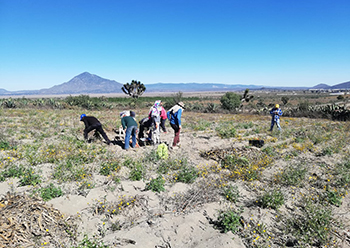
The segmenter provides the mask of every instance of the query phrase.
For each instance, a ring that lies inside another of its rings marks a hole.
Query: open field
[[[101,122],[108,136],[112,138],[117,134],[112,130],[120,126],[119,112],[124,109],[84,110],[80,109],[6,108],[0,110],[0,247],[155,247],[159,248],[206,247],[350,247],[350,199],[349,195],[350,171],[350,123],[319,119],[281,117],[282,131],[269,132],[270,117],[266,115],[184,112],[180,148],[168,151],[168,157],[157,154],[157,146],[148,146],[124,151],[119,141],[109,146],[95,137],[90,144],[83,141],[83,123],[78,120],[81,113],[96,116]],[[161,133],[161,140],[170,144],[174,135],[167,122],[168,133]],[[249,145],[249,140],[265,140],[264,146],[260,148]],[[136,110],[138,120],[147,115],[148,107]]]

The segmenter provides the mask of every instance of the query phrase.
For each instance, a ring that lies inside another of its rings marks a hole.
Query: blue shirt
[[[281,109],[279,108],[274,108],[270,111],[270,115],[271,114],[274,121],[279,120],[280,117],[283,113]]]
[[[171,124],[174,124],[179,126],[181,125],[181,121],[182,109],[180,108],[177,112],[173,113],[170,112],[172,111],[168,111],[167,113],[167,117],[170,121]]]

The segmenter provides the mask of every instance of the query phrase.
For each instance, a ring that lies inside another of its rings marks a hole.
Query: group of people
[[[184,109],[184,103],[180,102],[174,105],[167,113],[162,105],[161,100],[157,100],[150,109],[148,116],[139,121],[140,129],[135,118],[136,116],[135,112],[131,111],[124,111],[120,113],[122,130],[124,130],[125,136],[124,145],[124,149],[128,150],[130,146],[130,137],[132,141],[131,146],[133,149],[137,144],[136,136],[138,136],[139,141],[150,141],[154,144],[160,143],[160,127],[165,134],[167,131],[165,125],[166,120],[168,119],[172,128],[174,131],[174,137],[172,145],[175,148],[180,142],[181,120],[182,113]],[[108,145],[112,142],[110,140],[104,131],[101,124],[98,119],[92,116],[87,116],[83,113],[80,117],[80,121],[83,121],[85,125],[84,134],[84,139],[87,140],[89,131],[95,130],[100,133]],[[275,124],[279,130],[281,130],[280,121],[280,117],[283,113],[278,104],[277,104],[269,111],[272,117],[270,131],[272,131]],[[145,138],[144,132],[147,131],[149,137]]]
[[[181,118],[185,103],[181,102],[175,104],[167,113],[162,104],[161,100],[157,100],[150,109],[148,116],[144,118],[139,122],[140,126],[139,130],[135,112],[131,111],[124,111],[120,113],[121,121],[121,127],[125,134],[124,149],[128,150],[130,146],[130,137],[131,139],[131,147],[134,148],[137,144],[136,137],[138,133],[138,139],[150,141],[154,144],[160,143],[160,128],[165,134],[167,131],[165,125],[166,120],[168,119],[172,128],[174,131],[174,139],[172,145],[175,148],[180,142]],[[84,122],[85,127],[84,132],[84,139],[88,140],[88,133],[95,130],[102,135],[108,145],[112,143],[104,131],[100,122],[95,116],[87,116],[83,113],[80,117],[80,121]],[[146,130],[147,132],[147,138],[143,137]]]

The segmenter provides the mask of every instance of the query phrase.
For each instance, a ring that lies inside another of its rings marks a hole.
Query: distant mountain
[[[262,86],[254,85],[239,85],[241,84],[235,85],[222,84],[202,83],[158,83],[156,84],[145,84],[146,88],[146,92],[179,92],[177,91],[186,92],[193,92],[216,91],[225,91],[244,90],[248,88],[254,90],[252,89],[257,89],[262,88]]]
[[[331,89],[350,89],[350,81],[346,82],[334,85],[335,86],[331,86]]]
[[[0,88],[0,95],[6,95],[10,93],[10,92],[4,89]]]
[[[121,88],[124,85],[116,81],[107,79],[85,72],[73,78],[69,81],[52,87],[47,89],[35,90],[8,91],[4,89],[0,89],[0,95],[4,96],[33,95],[51,95],[90,94],[97,94],[120,93],[124,94]],[[331,86],[324,84],[319,84],[311,88],[309,87],[269,87],[258,85],[245,85],[239,84],[233,85],[229,84],[207,83],[167,83],[145,84],[146,88],[146,93],[149,92],[205,92],[203,91],[212,92],[241,91],[246,89],[255,90],[280,91],[291,90],[323,89],[350,89],[350,81],[348,82],[342,83]]]
[[[45,95],[50,94],[78,94],[99,93],[122,93],[121,87],[122,89],[123,84],[116,82],[117,81],[102,78],[96,75],[91,74],[87,72],[84,72],[65,83],[51,87],[51,88],[39,90],[39,94]]]
[[[319,84],[315,86],[310,89],[328,89],[332,87],[326,84]]]

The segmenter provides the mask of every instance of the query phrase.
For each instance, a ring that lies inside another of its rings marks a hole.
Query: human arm
[[[126,124],[125,118],[124,116],[121,120],[121,122],[123,130],[125,130],[127,125]]]
[[[181,121],[182,113],[182,109],[180,108],[177,112],[178,125],[181,130]]]

